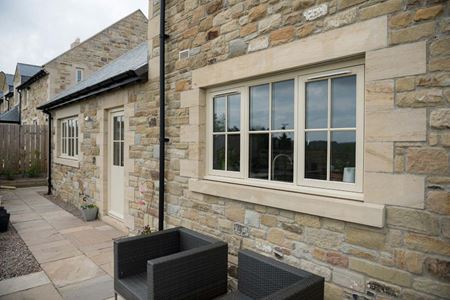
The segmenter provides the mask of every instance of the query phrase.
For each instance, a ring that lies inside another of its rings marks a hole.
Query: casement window
[[[350,65],[346,68],[330,69],[323,68],[261,79],[223,89],[215,89],[207,92],[207,175],[210,179],[231,181],[245,184],[291,190],[319,191],[324,189],[362,192],[363,150],[364,66],[360,65]]]
[[[77,83],[83,80],[83,76],[84,74],[83,69],[79,68],[76,68],[76,81]]]
[[[79,146],[79,133],[78,118],[67,118],[60,122],[61,127],[60,131],[61,135],[61,157],[74,158],[78,158]]]

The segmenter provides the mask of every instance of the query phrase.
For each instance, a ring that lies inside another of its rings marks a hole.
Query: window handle
[[[348,70],[344,70],[346,71],[341,71],[337,72],[329,73],[321,75],[314,76],[307,78],[308,81],[311,80],[327,77],[329,77],[341,75],[348,74],[352,72]]]

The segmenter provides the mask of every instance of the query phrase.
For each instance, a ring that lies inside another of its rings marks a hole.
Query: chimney
[[[79,45],[80,43],[80,38],[76,38],[76,39],[70,46],[71,49]]]

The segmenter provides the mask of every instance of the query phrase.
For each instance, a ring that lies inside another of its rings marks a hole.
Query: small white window
[[[207,174],[212,179],[237,181],[244,184],[293,190],[321,193],[321,189],[340,190],[352,192],[362,192],[363,157],[364,66],[349,63],[348,68],[333,69],[316,73],[311,69],[257,80],[223,89],[218,88],[208,92],[207,101],[207,149]],[[318,70],[327,70],[323,67]]]
[[[79,140],[78,137],[78,118],[69,118],[61,121],[61,157],[76,158],[78,157]]]
[[[77,83],[83,80],[83,76],[84,74],[83,69],[79,68],[77,68],[76,71],[76,81]]]

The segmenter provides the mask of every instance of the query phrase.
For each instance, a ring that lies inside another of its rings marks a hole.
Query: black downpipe
[[[22,92],[21,90],[17,90],[19,94],[19,125],[23,124],[22,123],[22,117],[21,119],[22,115]]]
[[[51,142],[52,136],[52,119],[51,114],[48,110],[43,112],[48,115],[48,191],[47,195],[52,195],[52,186],[51,182],[52,178],[52,140]]]
[[[164,230],[164,213],[165,191],[165,141],[166,143],[165,134],[165,41],[166,37],[165,30],[165,0],[161,0],[160,3],[160,69],[160,92],[159,90],[160,98],[160,129],[159,170],[159,226],[159,230]]]

